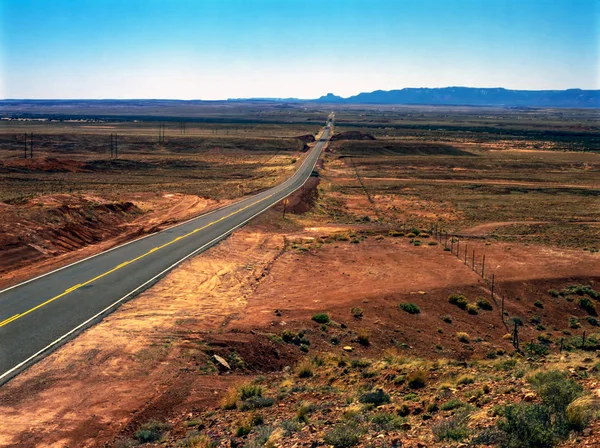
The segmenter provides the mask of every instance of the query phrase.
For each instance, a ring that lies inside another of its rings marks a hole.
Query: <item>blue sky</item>
[[[379,89],[387,90],[408,87],[472,86],[529,89],[600,88],[600,0],[44,0],[0,0],[0,98],[152,98],[219,99],[238,97],[290,97],[313,98],[329,92],[344,96]]]

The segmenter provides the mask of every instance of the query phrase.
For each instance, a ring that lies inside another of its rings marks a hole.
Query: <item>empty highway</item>
[[[142,238],[4,290],[0,292],[0,385],[6,381],[112,311],[122,303],[148,288],[181,262],[207,249],[302,186],[309,177],[331,132],[327,126],[322,136],[295,174],[280,185],[238,202],[160,232]]]

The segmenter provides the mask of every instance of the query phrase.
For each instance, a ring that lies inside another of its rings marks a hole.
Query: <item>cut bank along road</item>
[[[0,291],[0,384],[4,383],[30,365],[43,357],[84,329],[97,322],[105,315],[115,309],[123,302],[135,296],[153,284],[169,271],[183,261],[207,249],[302,186],[310,176],[328,138],[330,130],[326,127],[322,136],[293,176],[279,185],[256,195],[157,233],[142,238],[7,289]]]

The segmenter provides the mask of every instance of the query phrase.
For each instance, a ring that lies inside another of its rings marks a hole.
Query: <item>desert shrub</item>
[[[371,361],[367,360],[369,359],[364,359],[360,358],[362,359],[352,359],[351,362],[351,366],[354,368],[363,368],[368,367],[371,365]]]
[[[470,337],[468,333],[464,332],[458,332],[457,331],[456,336],[460,342],[465,343],[469,343],[470,341]]]
[[[468,303],[466,307],[467,312],[472,315],[477,315],[478,313],[478,307],[477,305],[472,303]]]
[[[200,434],[195,431],[191,433],[185,438],[177,443],[177,447],[182,448],[214,448],[219,444],[208,436],[203,434]]]
[[[548,347],[546,344],[540,343],[530,342],[524,346],[524,352],[530,356],[535,357],[545,356],[548,352]]]
[[[403,404],[397,408],[396,411],[399,416],[404,417],[408,416],[410,413],[410,409],[407,404]]]
[[[452,316],[448,315],[443,315],[442,317],[441,315],[441,320],[447,323],[452,324],[453,320]]]
[[[292,342],[297,338],[297,334],[294,332],[290,330],[284,330],[281,335],[281,339],[285,342],[290,343]]]
[[[243,420],[239,422],[236,431],[236,437],[242,437],[250,433],[255,426],[261,425],[264,421],[262,415],[255,413],[251,413],[246,416]]]
[[[584,310],[589,314],[593,316],[597,316],[597,310],[596,312],[595,304],[590,299],[586,297],[582,297],[581,299],[580,297],[578,304],[580,308]]]
[[[389,236],[394,237],[401,237],[405,235],[405,233],[400,231],[392,230],[391,229],[388,233]]]
[[[548,407],[543,405],[535,404],[521,403],[519,404],[506,406],[502,411],[503,418],[499,420],[497,425],[499,429],[505,433],[505,439],[501,446],[507,448],[550,448],[554,446],[557,438],[555,433],[555,429],[552,423],[552,416]]]
[[[407,382],[408,386],[412,389],[417,389],[425,387],[427,378],[427,373],[423,370],[418,370],[410,373],[407,377]]]
[[[548,292],[552,297],[557,298],[559,297],[559,291],[558,291],[555,289],[550,289]]]
[[[570,317],[569,320],[569,327],[575,329],[580,328],[581,326],[577,317]]]
[[[249,383],[239,385],[238,392],[239,390],[239,399],[243,400],[254,397],[262,397],[263,390],[261,386]]]
[[[400,429],[405,420],[398,416],[391,413],[381,412],[373,415],[370,422],[380,429],[388,431]]]
[[[541,323],[541,317],[538,315],[533,315],[529,320],[529,322],[535,325],[536,325]]]
[[[600,323],[597,318],[592,316],[588,316],[587,319],[587,321],[590,325],[595,326],[600,326]]]
[[[541,309],[545,307],[544,306],[542,302],[538,300],[534,302],[534,306]]]
[[[289,437],[300,430],[301,429],[301,425],[295,420],[283,420],[281,423],[281,427],[284,432],[284,437]]]
[[[316,409],[315,405],[309,402],[302,402],[299,406],[297,412],[297,420],[301,422],[306,423],[308,422],[308,417],[311,413],[315,411]]]
[[[450,303],[457,306],[462,309],[466,309],[468,304],[468,300],[467,299],[464,295],[460,294],[451,294],[448,299],[449,303]]]
[[[438,242],[434,241],[429,241],[428,244],[430,246],[434,246],[438,245]]]
[[[460,400],[456,398],[454,398],[440,405],[440,409],[443,411],[449,411],[462,407],[466,406],[466,404]]]
[[[370,345],[370,339],[369,341],[370,333],[368,329],[366,329],[362,328],[357,331],[357,339],[358,343],[364,346],[366,346]]]
[[[503,419],[498,422],[498,427],[506,433],[506,442],[502,445],[508,448],[519,447],[551,447],[568,436],[570,429],[582,429],[582,425],[587,425],[586,417],[573,414],[571,421],[568,410],[570,405],[581,393],[583,388],[561,371],[555,371],[539,372],[529,378],[530,384],[542,401],[541,405],[524,403],[506,406],[502,411]]]
[[[417,236],[415,233],[410,232],[411,233],[409,233],[405,236],[408,238],[413,238]]]
[[[361,430],[354,425],[345,423],[337,426],[327,433],[324,438],[325,443],[334,447],[335,448],[347,448],[355,446],[359,443],[361,435]]]
[[[305,330],[301,330],[298,334],[290,330],[284,330],[281,335],[282,340],[287,343],[292,343],[299,346],[305,345],[308,346],[310,345],[310,341],[308,339],[305,335]]]
[[[489,427],[481,430],[471,441],[473,445],[477,446],[481,445],[490,446],[502,446],[506,441],[506,434],[502,431],[494,427]]]
[[[468,436],[469,432],[467,426],[469,415],[468,410],[459,411],[453,416],[442,420],[432,425],[432,430],[435,440],[440,442],[443,441],[462,441]]]
[[[153,420],[142,425],[135,434],[135,438],[141,443],[149,443],[157,441],[161,439],[163,435],[166,430],[170,429],[170,426],[168,424],[156,421]]]
[[[484,310],[491,311],[493,308],[491,304],[486,298],[480,297],[477,300],[476,304],[478,308]]]
[[[420,313],[420,309],[416,304],[412,303],[402,303],[398,305],[401,309],[410,314],[418,314]]]
[[[543,372],[539,372],[529,378],[529,382],[535,391],[541,398],[543,402],[552,412],[559,413],[564,413],[568,405],[580,395],[583,389],[581,385],[568,378],[566,374],[557,370]]]
[[[225,410],[231,410],[236,408],[237,402],[239,398],[239,394],[237,388],[231,386],[226,392],[220,402],[220,407]]]
[[[256,434],[254,438],[245,445],[246,448],[257,448],[265,446],[274,429],[272,426],[264,425],[256,428],[255,432]]]
[[[596,299],[600,299],[600,293],[595,291],[592,287],[588,285],[584,285],[578,284],[580,285],[571,285],[561,291],[561,295],[566,295],[575,294],[580,296],[587,295],[592,298]]]
[[[363,311],[361,308],[357,307],[353,307],[351,310],[351,313],[353,317],[358,318],[362,318],[363,316]]]
[[[296,372],[299,378],[309,378],[313,376],[313,364],[308,360],[304,360],[298,364],[296,368]]]
[[[240,402],[238,407],[240,411],[245,411],[258,409],[272,406],[275,402],[273,398],[267,397],[251,397]]]
[[[599,411],[600,406],[596,398],[588,395],[579,398],[570,403],[566,410],[566,417],[569,428],[577,431],[581,431],[587,427],[593,419],[595,414]]]
[[[458,385],[462,385],[473,384],[475,380],[473,376],[469,375],[462,375],[457,379],[456,384]]]
[[[359,397],[359,402],[367,404],[372,404],[376,406],[381,406],[379,405],[390,403],[390,396],[382,389],[377,389],[376,391],[370,392],[364,394]]]
[[[330,322],[330,317],[325,313],[317,313],[319,314],[315,314],[312,318],[312,320],[320,324],[326,324]]]

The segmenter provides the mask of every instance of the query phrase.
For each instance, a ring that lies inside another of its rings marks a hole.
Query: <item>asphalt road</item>
[[[329,136],[328,126],[322,137],[293,176],[278,186],[187,222],[126,244],[10,288],[0,291],[0,384],[4,383],[27,367],[48,354],[86,328],[96,323],[126,300],[130,299],[152,285],[179,263],[207,249],[302,186],[309,177]]]

